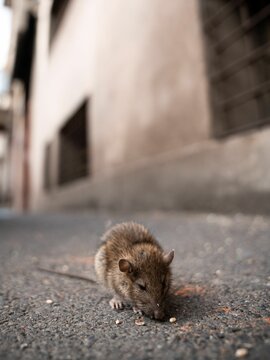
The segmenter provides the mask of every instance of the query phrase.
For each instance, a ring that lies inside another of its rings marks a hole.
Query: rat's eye
[[[146,291],[146,286],[141,284],[137,284],[140,290],[145,291]]]

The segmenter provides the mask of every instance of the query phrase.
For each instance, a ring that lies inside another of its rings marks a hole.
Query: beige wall
[[[49,49],[49,25],[50,0],[40,0],[37,41],[30,108],[31,136],[30,160],[31,170],[31,209],[36,210],[83,207],[129,210],[149,209],[225,211],[270,212],[269,129],[255,130],[221,140],[210,139],[211,123],[208,101],[208,91],[199,8],[200,0],[171,0],[167,2],[160,0],[71,0],[51,49]],[[90,98],[89,126],[91,178],[83,178],[61,187],[57,186],[58,150],[58,131],[86,98]],[[22,193],[20,177],[23,157],[21,150],[22,128],[22,111],[17,111],[16,135],[13,139],[13,172],[15,204],[20,204],[21,198],[15,194]],[[44,150],[48,142],[52,142],[51,183],[53,187],[50,192],[44,192]]]
[[[100,24],[97,51],[98,61],[95,70],[95,87],[93,101],[93,154],[94,168],[95,172],[103,172],[132,161],[173,150],[180,149],[186,145],[206,139],[209,134],[209,119],[206,83],[198,5],[198,0],[181,1],[173,0],[167,2],[160,0],[115,0],[108,2],[102,1],[99,10]]]
[[[190,144],[205,140],[209,135],[209,118],[206,79],[198,7],[198,0],[164,2],[160,0],[114,0],[109,2],[104,0],[81,0],[71,1],[50,52],[48,46],[49,16],[50,0],[42,0],[40,8],[37,38],[37,50],[33,85],[31,114],[32,122],[31,160],[32,168],[32,207],[37,209],[42,200],[44,151],[46,143],[54,138],[60,127],[85,97],[91,96],[91,110],[89,116],[90,147],[93,175],[116,172],[121,168],[153,156],[180,149]]]
[[[51,193],[40,206],[42,210],[65,208],[91,208],[127,211],[142,210],[181,210],[221,212],[221,213],[232,212],[237,213],[241,212],[254,214],[265,213],[270,214],[270,161],[269,157],[270,147],[269,139],[270,135],[270,129],[265,129],[230,137],[224,141],[208,140],[199,144],[189,145],[183,150],[177,151],[157,157],[154,161],[150,159],[128,169],[124,168],[116,174],[107,176],[97,176],[91,181],[82,180],[77,182],[71,187],[63,187],[59,191]]]
[[[25,120],[24,113],[25,115],[24,96],[25,96],[24,91],[22,84],[18,81],[15,81],[12,86],[13,101],[12,108],[13,110],[11,148],[11,162],[10,175],[11,181],[10,185],[12,194],[12,199],[13,205],[16,210],[22,210],[23,208],[24,169],[25,161],[24,145],[25,135]]]
[[[6,134],[4,132],[0,132],[0,207],[8,198],[9,187],[8,178],[8,138]]]
[[[95,27],[94,10],[94,1],[88,0],[71,1],[51,48],[49,49],[49,24],[50,1],[42,0],[39,10],[39,17],[37,35],[37,45],[34,78],[32,86],[32,96],[31,117],[32,121],[31,144],[31,172],[32,184],[31,205],[33,209],[38,208],[44,194],[43,180],[44,168],[44,150],[47,143],[55,138],[58,131],[71,113],[75,110],[82,100],[92,92],[93,81],[91,81],[92,70]]]

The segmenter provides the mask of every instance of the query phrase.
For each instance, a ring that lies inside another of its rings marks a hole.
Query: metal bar
[[[210,75],[210,80],[213,82],[221,81],[224,80],[240,70],[250,64],[255,62],[263,57],[267,55],[270,55],[269,50],[270,52],[270,43],[267,43],[267,44],[258,48],[234,62],[229,65],[223,69]]]
[[[270,91],[270,81],[268,81],[264,83],[252,88],[251,89],[244,92],[242,92],[235,96],[226,100],[216,104],[217,107],[221,108],[225,111],[231,108],[241,104],[249,100],[259,96]]]
[[[231,1],[231,2],[225,5],[217,12],[213,15],[208,18],[204,23],[204,25],[203,25],[205,30],[208,31],[214,30],[216,26],[223,22],[234,10],[242,4],[245,0],[234,0],[236,1]]]
[[[221,52],[223,51],[234,42],[242,36],[242,35],[251,30],[261,22],[270,16],[270,4],[260,11],[260,12],[250,19],[246,21],[239,27],[233,31],[227,36],[212,46],[214,47],[216,51]]]

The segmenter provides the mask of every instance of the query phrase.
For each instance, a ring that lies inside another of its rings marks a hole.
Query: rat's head
[[[128,259],[123,258],[119,260],[119,268],[122,273],[126,275],[127,281],[126,296],[132,301],[134,306],[145,313],[148,316],[160,320],[164,319],[165,305],[166,297],[170,288],[171,280],[171,276],[170,265],[174,257],[174,251],[167,253],[163,253],[160,249],[143,247],[145,248],[138,248],[132,257]]]

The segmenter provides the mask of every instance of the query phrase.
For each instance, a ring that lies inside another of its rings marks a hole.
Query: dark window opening
[[[89,174],[88,159],[88,147],[87,124],[87,102],[84,102],[72,117],[67,122],[61,130],[60,133],[59,165],[59,185],[64,184],[86,176]]]
[[[52,44],[52,42],[56,34],[62,20],[64,16],[64,14],[67,8],[70,1],[71,0],[53,0],[51,9],[51,13],[50,32],[50,44]]]
[[[248,129],[270,124],[270,0],[206,0],[200,2],[202,11],[203,25],[205,33],[207,61],[208,65],[213,116],[213,133],[214,137],[220,137]]]

